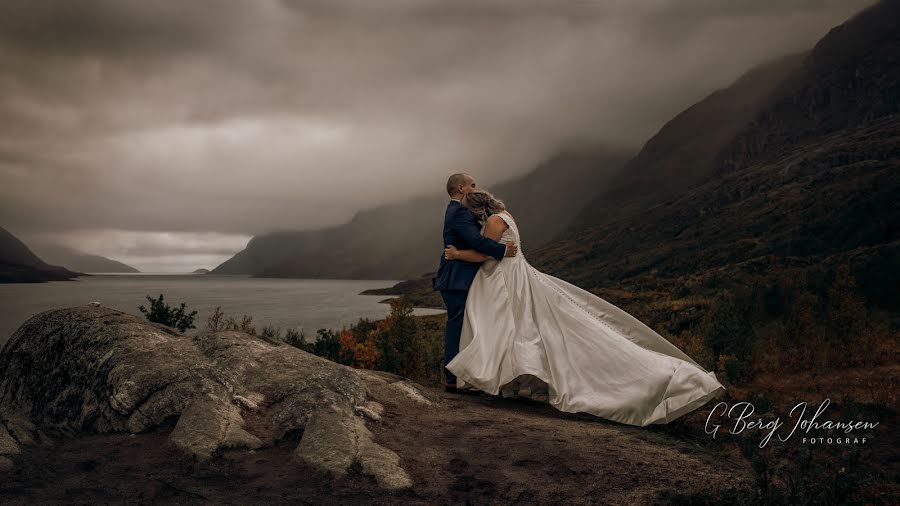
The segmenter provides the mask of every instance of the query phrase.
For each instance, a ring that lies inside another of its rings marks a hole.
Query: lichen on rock
[[[209,332],[188,336],[120,311],[102,306],[82,306],[41,312],[22,324],[0,352],[0,419],[11,421],[0,427],[0,470],[11,466],[4,455],[17,453],[20,444],[32,444],[40,430],[55,437],[90,433],[123,432],[140,433],[175,418],[169,440],[180,450],[203,462],[228,449],[255,449],[268,446],[294,432],[304,434],[295,453],[305,463],[340,476],[358,470],[373,476],[383,487],[394,489],[412,485],[394,452],[375,443],[357,407],[371,419],[379,405],[367,397],[373,382],[379,387],[398,383],[398,379],[386,379],[331,362],[293,347],[236,331]],[[409,386],[404,385],[396,394],[412,397]],[[253,428],[246,426],[245,415],[253,414]]]

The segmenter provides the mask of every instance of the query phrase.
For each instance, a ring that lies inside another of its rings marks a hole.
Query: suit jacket
[[[495,241],[481,235],[481,226],[472,213],[459,202],[451,200],[446,209],[443,230],[444,245],[452,245],[459,249],[473,249],[495,258],[499,261],[504,258],[506,245]],[[449,261],[445,259],[442,252],[440,259],[440,264],[436,277],[432,278],[433,288],[437,290],[468,290],[481,265],[482,264],[460,260]]]

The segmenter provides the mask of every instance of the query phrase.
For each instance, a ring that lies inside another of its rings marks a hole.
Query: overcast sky
[[[671,117],[716,89],[727,85],[750,67],[781,55],[808,49],[831,28],[873,2],[864,0],[477,0],[315,1],[263,0],[0,0],[0,224],[26,240],[52,240],[120,260],[146,271],[184,271],[214,266],[242,248],[252,235],[275,229],[320,227],[345,221],[357,210],[398,199],[398,195],[440,194],[447,175],[462,168],[475,174],[482,187],[518,175],[571,141],[589,141],[636,150]]]

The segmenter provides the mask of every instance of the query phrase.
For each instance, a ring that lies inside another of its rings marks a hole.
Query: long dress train
[[[459,353],[446,367],[457,376],[459,386],[471,385],[494,395],[524,375],[530,375],[547,384],[549,403],[563,412],[584,412],[626,424],[645,426],[652,423],[666,423],[703,405],[725,391],[713,372],[707,371],[663,337],[623,310],[597,296],[555,277],[542,273],[530,265],[522,254],[519,233],[514,219],[508,213],[498,213],[509,226],[500,242],[516,241],[520,246],[518,255],[498,261],[491,259],[485,261],[472,283],[467,300]]]

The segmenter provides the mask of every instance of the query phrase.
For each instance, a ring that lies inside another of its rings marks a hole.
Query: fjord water
[[[217,305],[228,315],[239,317],[244,314],[253,316],[253,324],[259,330],[265,325],[274,325],[283,330],[290,328],[303,329],[309,339],[320,328],[337,329],[356,322],[360,318],[380,319],[389,313],[389,305],[378,302],[386,297],[358,295],[364,290],[392,286],[396,280],[342,280],[253,278],[246,276],[195,275],[185,274],[110,274],[86,276],[70,281],[0,284],[0,347],[4,344],[20,325],[33,315],[44,310],[87,304],[94,301],[142,317],[138,305],[150,306],[145,296],[157,297],[162,292],[168,305],[177,307],[181,302],[186,302],[188,310],[198,310],[194,323],[197,329],[188,330],[189,335],[205,328],[207,318]],[[435,310],[417,309],[414,314],[428,314],[441,312]]]

